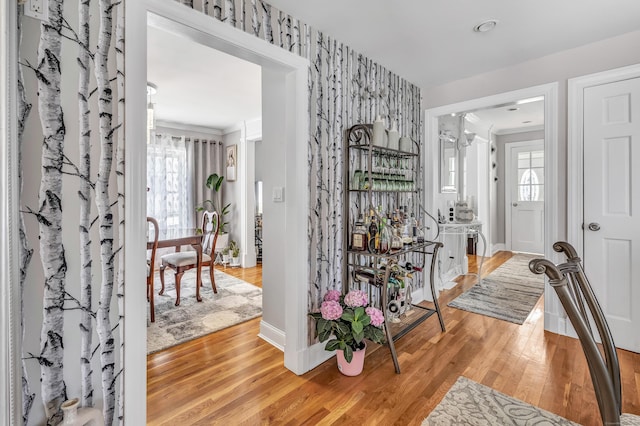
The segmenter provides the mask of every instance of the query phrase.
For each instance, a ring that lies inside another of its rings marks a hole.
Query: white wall
[[[287,91],[286,79],[280,72],[263,68],[262,78],[263,96],[263,138],[261,143],[270,148],[261,150],[261,156],[256,162],[263,162],[263,212],[264,222],[268,224],[263,230],[263,322],[278,330],[285,331],[285,275],[287,254],[281,249],[286,246],[285,236],[286,220],[285,203],[295,201],[295,194],[288,192],[285,187],[286,171],[286,150],[283,141],[287,139],[283,133],[286,129],[281,125],[287,121],[285,105],[285,98],[281,95]],[[284,202],[274,202],[272,198],[273,187],[284,187]]]
[[[640,31],[635,31],[626,34],[540,58],[491,72],[433,87],[423,88],[423,108],[427,109],[506,92],[552,82],[559,82],[558,101],[559,106],[558,121],[559,166],[558,183],[558,197],[560,201],[559,211],[564,212],[558,219],[559,234],[556,239],[566,238],[566,229],[567,193],[566,189],[567,127],[567,80],[574,77],[630,65],[640,63]]]

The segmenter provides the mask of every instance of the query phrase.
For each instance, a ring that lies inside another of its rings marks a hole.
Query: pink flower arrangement
[[[367,295],[364,291],[358,290],[352,290],[345,296],[344,301],[345,304],[350,307],[365,307],[368,303],[368,299]]]
[[[381,327],[384,322],[384,317],[382,311],[374,307],[367,307],[365,310],[366,314],[370,316],[371,320],[371,324],[377,327]]]
[[[332,301],[339,302],[340,300],[341,294],[339,291],[335,290],[329,290],[325,295],[323,299],[325,301]]]
[[[324,297],[319,312],[309,314],[316,319],[316,329],[319,339],[322,343],[332,337],[326,344],[325,349],[329,351],[340,349],[344,351],[345,359],[350,363],[354,351],[364,348],[363,339],[368,339],[376,343],[385,343],[385,335],[382,327],[384,323],[384,316],[382,311],[369,305],[367,293],[360,290],[352,290],[343,296],[338,290],[329,290]]]
[[[321,308],[322,319],[323,318],[327,320],[337,320],[341,317],[343,313],[343,309],[337,301],[327,300],[322,303]]]

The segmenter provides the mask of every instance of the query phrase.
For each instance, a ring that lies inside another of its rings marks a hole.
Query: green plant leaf
[[[351,327],[354,334],[358,334],[363,332],[364,327],[362,323],[362,322],[357,321],[353,321],[351,324]]]
[[[340,341],[335,339],[328,341],[325,347],[325,350],[329,351],[333,351],[340,348]]]
[[[353,336],[355,341],[355,342],[360,343],[364,338],[364,331],[359,331],[361,332],[354,332]]]
[[[386,340],[384,332],[382,329],[375,327],[368,327],[367,330],[366,337],[370,339],[372,341],[380,344],[385,343]]]
[[[371,317],[370,319],[369,315],[364,315],[360,320],[360,321],[365,327],[369,325],[370,325],[371,321]]]
[[[359,320],[365,316],[366,316],[365,309],[362,307],[357,307],[354,312],[354,316],[356,320],[361,321]]]
[[[317,329],[320,331],[331,331],[331,321],[325,319],[321,317],[318,320],[317,325]]]
[[[347,347],[343,349],[345,360],[350,363],[353,357],[353,352],[352,348],[347,346]]]
[[[206,184],[207,188],[214,190],[215,192],[219,192],[224,178],[223,176],[220,176],[215,173],[212,173],[207,179]]]
[[[318,331],[318,338],[320,342],[323,342],[327,340],[331,335],[331,329],[327,329],[329,330],[322,330]]]
[[[352,322],[355,318],[354,312],[348,308],[344,310],[341,318],[346,321]]]
[[[350,326],[341,322],[336,322],[335,324],[335,328],[336,336],[339,337],[348,336],[350,332]]]

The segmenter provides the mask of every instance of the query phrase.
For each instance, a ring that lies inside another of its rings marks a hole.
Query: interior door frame
[[[584,238],[582,226],[584,218],[584,178],[583,158],[584,154],[583,128],[584,122],[583,110],[584,106],[584,92],[586,88],[633,78],[640,77],[640,64],[628,66],[582,76],[574,78],[568,80],[568,152],[567,171],[568,179],[567,183],[568,189],[567,212],[567,241],[574,246],[581,258],[584,252]]]
[[[0,2],[0,79],[0,138],[0,221],[3,225],[3,235],[0,241],[0,346],[4,350],[0,350],[0,401],[4,401],[6,409],[0,410],[0,424],[21,425],[22,421],[21,368],[21,333],[20,320],[21,310],[19,264],[19,244],[18,229],[20,196],[18,164],[18,153],[19,149],[17,136],[18,122],[16,113],[18,102],[17,88],[18,54],[18,30],[17,26],[18,6],[16,1]]]
[[[308,343],[307,298],[307,286],[299,283],[309,283],[308,250],[293,249],[307,246],[307,231],[309,191],[308,180],[299,178],[308,175],[307,162],[308,144],[299,142],[308,141],[308,83],[309,61],[205,14],[169,0],[125,1],[125,28],[127,36],[125,55],[125,131],[126,137],[125,190],[127,206],[125,213],[125,281],[129,283],[144,282],[144,263],[146,199],[142,182],[146,181],[146,147],[138,142],[145,140],[146,96],[145,92],[147,67],[147,22],[161,20],[176,31],[187,31],[193,38],[219,50],[262,65],[273,73],[283,71],[281,84],[287,91],[278,101],[286,105],[285,111],[287,120],[286,135],[281,142],[286,144],[285,165],[283,185],[291,195],[283,206],[286,228],[282,236],[282,250],[292,254],[284,271],[284,333],[279,336],[284,352],[284,366],[296,374],[302,374],[310,369],[310,349]],[[124,300],[125,321],[124,380],[124,413],[126,424],[146,424],[146,311],[140,307],[146,305],[145,286],[128,286]]]
[[[505,144],[505,203],[504,207],[505,209],[504,213],[505,221],[505,249],[512,251],[512,220],[511,207],[512,201],[511,186],[508,185],[511,179],[507,176],[509,175],[513,166],[511,159],[511,149],[522,147],[536,143],[542,142],[542,146],[544,151],[544,141],[540,139],[535,139],[527,141],[509,142]],[[546,199],[547,183],[545,179],[544,185],[545,195],[545,199],[543,203]]]
[[[424,185],[428,211],[433,211],[438,193],[439,171],[438,138],[438,116],[485,108],[540,96],[544,96],[544,116],[545,182],[558,182],[558,158],[563,158],[565,152],[560,152],[558,145],[558,82],[545,84],[447,105],[431,109],[425,110],[425,137],[426,145],[424,161],[426,171]],[[558,220],[564,215],[559,202],[557,188],[553,185],[548,185],[548,190],[545,194],[545,209],[544,213],[545,227],[545,258],[555,261],[559,258],[548,242],[554,241],[558,234]],[[558,325],[555,320],[558,310],[559,303],[552,297],[545,297],[544,301],[545,317],[544,326],[546,330],[558,333]],[[545,296],[554,293],[547,283],[545,289]]]

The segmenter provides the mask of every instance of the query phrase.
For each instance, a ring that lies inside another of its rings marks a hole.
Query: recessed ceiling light
[[[511,107],[506,110],[511,111],[516,111],[520,109],[517,107]]]
[[[497,20],[491,19],[482,22],[473,27],[473,31],[476,32],[481,32],[479,33],[487,32],[493,29],[497,26],[498,22]]]

